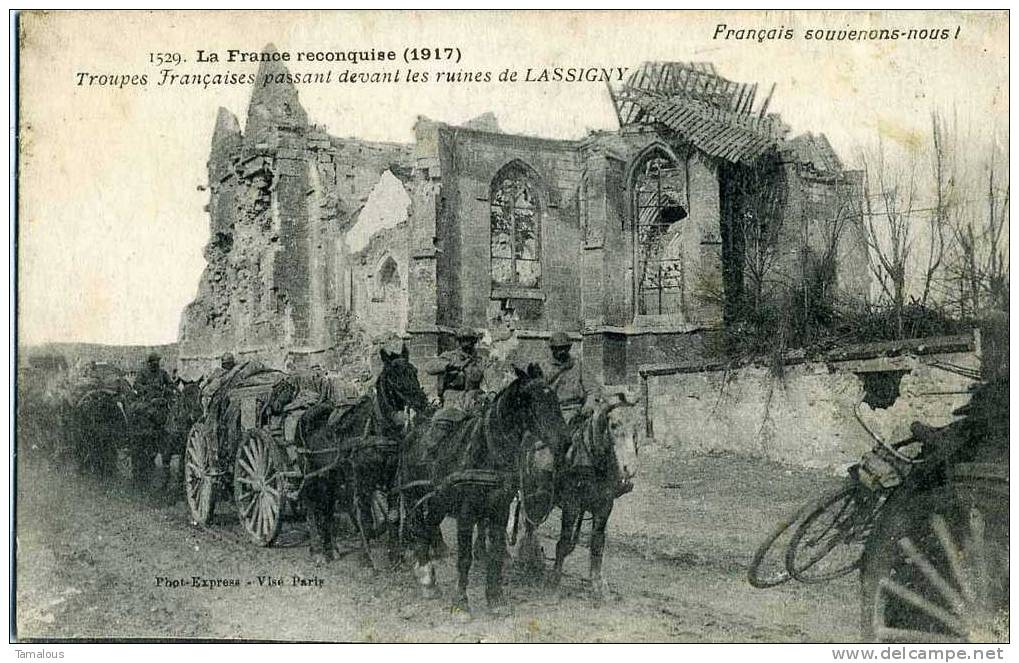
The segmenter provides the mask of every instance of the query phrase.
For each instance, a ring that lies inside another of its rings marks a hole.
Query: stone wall
[[[860,416],[883,440],[894,441],[909,438],[909,425],[916,419],[931,425],[945,425],[953,419],[951,412],[970,400],[965,390],[973,381],[936,365],[979,369],[979,358],[974,350],[841,361],[810,361],[787,367],[780,379],[768,367],[752,366],[733,369],[690,372],[651,372],[646,377],[650,429],[654,444],[700,453],[727,452],[770,459],[784,463],[839,472],[854,462],[874,444],[854,415],[854,410],[866,396],[865,379],[900,379],[897,399],[888,407],[872,407],[865,402],[858,406]]]

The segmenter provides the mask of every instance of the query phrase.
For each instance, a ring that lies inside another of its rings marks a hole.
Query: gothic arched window
[[[684,284],[686,277],[682,256],[682,220],[688,216],[686,169],[661,148],[654,148],[641,157],[633,172],[633,188],[635,311],[637,315],[679,314],[683,312]]]
[[[491,192],[491,277],[493,286],[504,287],[539,288],[541,284],[541,257],[540,234],[541,205],[538,193],[538,188],[533,176],[523,166],[515,164],[503,169],[493,180]]]
[[[377,275],[375,301],[397,301],[401,288],[401,283],[399,271],[397,264],[391,256],[387,256],[380,267]]]

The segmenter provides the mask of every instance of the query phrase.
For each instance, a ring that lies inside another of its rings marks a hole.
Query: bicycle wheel
[[[785,561],[786,570],[792,578],[805,583],[818,583],[842,577],[854,571],[859,567],[867,534],[887,495],[872,492],[853,479],[849,479],[840,487],[823,495],[814,502],[814,506],[804,518],[793,535],[786,552]]]
[[[785,567],[783,549],[795,531],[794,526],[798,524],[806,512],[805,507],[800,507],[777,524],[756,550],[748,570],[748,581],[753,587],[762,589],[777,586],[792,579]]]

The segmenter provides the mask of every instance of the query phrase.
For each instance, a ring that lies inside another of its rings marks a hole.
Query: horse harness
[[[372,406],[371,415],[366,418],[365,425],[359,443],[352,445],[343,445],[328,447],[320,449],[310,449],[304,446],[296,447],[296,452],[304,457],[306,466],[310,456],[336,453],[336,458],[324,466],[313,470],[302,472],[301,489],[308,479],[315,478],[330,472],[342,463],[348,463],[355,470],[353,456],[355,451],[371,448],[390,447],[398,446],[399,442],[380,435],[376,429],[376,418],[385,418],[379,399],[378,388],[375,384],[367,396],[371,398]]]

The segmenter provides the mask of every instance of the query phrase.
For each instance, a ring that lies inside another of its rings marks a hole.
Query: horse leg
[[[333,561],[335,553],[335,542],[334,538],[335,524],[335,507],[337,499],[337,484],[338,478],[335,471],[326,474],[323,484],[322,516],[320,525],[326,561]]]
[[[473,536],[476,522],[475,517],[466,504],[461,509],[457,519],[457,535],[458,539],[457,554],[457,561],[458,579],[456,593],[452,608],[454,613],[458,612],[469,613],[469,608],[467,590],[469,582],[469,575],[473,560],[472,549]]]
[[[573,503],[568,502],[561,505],[562,515],[559,540],[556,545],[556,554],[551,581],[552,586],[558,586],[561,579],[563,566],[565,559],[574,549],[577,537],[577,525],[582,522],[583,510]]]
[[[364,477],[359,476],[359,468],[351,465],[350,470],[352,509],[352,514],[362,546],[364,555],[368,565],[374,569],[374,565],[371,554],[371,547],[365,530],[364,521],[364,517],[365,511],[364,507],[366,495],[362,494],[361,481]],[[368,493],[368,498],[370,501],[370,493]]]
[[[427,522],[422,515],[412,515],[412,520],[415,530],[412,534],[414,541],[413,547],[415,560],[413,568],[414,575],[422,592],[423,598],[432,599],[438,597],[438,592],[436,579],[435,566],[430,554],[433,529],[437,530],[438,526]]]
[[[602,568],[603,554],[606,537],[607,524],[613,507],[610,501],[605,509],[597,509],[598,513],[592,513],[592,531],[590,545],[590,563],[589,576],[593,592],[597,599],[603,598],[608,589],[607,585],[602,576]]]
[[[446,557],[449,553],[448,545],[445,543],[440,526],[437,525],[429,529],[429,540],[432,559],[441,559]]]
[[[486,515],[488,538],[488,563],[486,583],[486,598],[489,610],[498,613],[506,613],[506,603],[502,585],[502,573],[506,549],[506,526],[509,515],[509,503],[504,500],[498,500],[496,504],[491,506]]]
[[[544,552],[537,539],[536,533],[536,527],[518,508],[517,519],[514,524],[514,530],[518,527],[517,521],[524,519],[524,534],[517,554],[517,558],[522,567],[535,576],[540,577],[544,571]]]
[[[137,436],[132,442],[130,454],[131,464],[131,480],[134,486],[142,488],[147,486],[150,475],[151,467],[154,459],[150,456],[149,447],[150,441],[143,436]]]
[[[476,526],[476,535],[473,542],[473,557],[475,561],[483,562],[487,559],[489,548],[487,525],[484,520],[480,520]]]
[[[333,497],[332,492],[329,488],[331,481],[327,478],[313,478],[305,488],[306,501],[309,524],[316,532],[312,535],[310,543],[310,552],[313,559],[327,562],[333,560],[332,531],[332,508]]]
[[[375,569],[374,563],[372,559],[370,542],[367,536],[364,524],[364,510],[363,505],[365,501],[364,496],[359,494],[355,493],[353,497],[353,502],[354,520],[357,528],[363,551],[364,556],[369,566]]]
[[[115,430],[106,430],[101,438],[102,442],[98,450],[97,459],[97,467],[99,475],[104,480],[108,480],[114,477],[116,470],[117,444],[120,438]]]
[[[398,508],[399,510],[395,522],[391,519],[392,511],[391,503],[392,497],[395,493],[390,493],[391,497],[387,498],[387,507],[391,510],[386,515],[387,557],[391,568],[395,569],[401,564],[403,555],[403,539],[402,535],[403,519],[404,518],[402,504]],[[402,501],[402,497],[397,496],[397,499]]]

